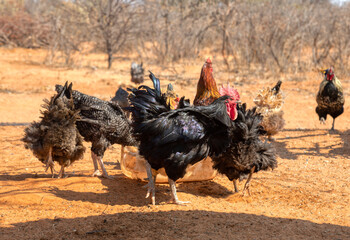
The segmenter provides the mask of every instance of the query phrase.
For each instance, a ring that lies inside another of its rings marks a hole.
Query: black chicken
[[[75,124],[78,117],[79,111],[75,110],[72,97],[72,83],[67,88],[67,81],[65,86],[61,88],[56,95],[52,97],[50,101],[46,99],[44,100],[45,104],[43,106],[46,110],[42,112],[42,120],[39,122],[33,122],[30,126],[25,129],[25,135],[23,139],[26,148],[32,150],[33,154],[42,162],[46,165],[46,171],[49,167],[51,169],[52,177],[54,177],[54,162],[58,162],[61,167],[58,177],[59,178],[63,177],[64,169],[75,161],[82,158],[85,150],[82,137],[78,131]]]
[[[91,154],[94,166],[94,171],[93,176],[103,176],[107,178],[111,178],[108,175],[103,163],[102,159],[105,152],[108,147],[113,144],[120,144],[123,146],[134,146],[138,144],[132,135],[132,128],[129,120],[119,105],[115,102],[102,100],[95,97],[84,94],[78,91],[73,91],[72,95],[76,109],[80,110],[80,119],[76,124],[80,134],[84,137],[85,140],[92,143]],[[63,87],[60,85],[56,85],[56,91],[59,92]],[[99,164],[102,170],[102,174],[100,173],[97,162]]]
[[[122,109],[130,106],[128,99],[129,93],[121,87],[119,87],[115,94],[115,95],[111,100],[111,101],[117,102]]]
[[[155,179],[157,174],[157,170],[164,168],[168,177],[172,193],[172,198],[175,203],[181,204],[177,197],[175,181],[184,176],[188,165],[193,164],[209,156],[217,155],[223,152],[230,144],[229,132],[232,122],[235,118],[236,111],[230,111],[236,108],[236,101],[230,99],[230,96],[224,96],[216,100],[210,105],[206,106],[188,107],[188,103],[181,99],[179,105],[179,109],[171,111],[170,106],[166,102],[165,94],[161,94],[159,80],[151,72],[150,77],[154,85],[154,90],[146,86],[141,86],[137,89],[129,89],[131,92],[130,96],[131,110],[134,122],[133,123],[136,138],[140,141],[139,152],[147,161],[147,173],[149,181],[148,187],[147,198],[152,192],[152,204],[155,204]]]
[[[317,103],[316,112],[318,114],[320,122],[324,124],[328,114],[333,117],[333,121],[331,130],[334,130],[335,118],[342,114],[344,110],[344,105],[345,101],[343,93],[343,89],[341,83],[335,75],[334,71],[332,66],[330,69],[322,70],[320,71],[324,74],[324,78],[320,85],[317,95],[316,99]]]
[[[249,173],[243,192],[247,189],[250,195],[249,184],[253,173],[262,170],[274,169],[277,165],[274,148],[269,144],[260,140],[260,136],[266,133],[261,124],[263,116],[256,112],[256,107],[251,110],[246,110],[246,105],[244,104],[238,108],[238,116],[230,128],[230,135],[231,141],[230,146],[226,149],[224,153],[218,156],[212,156],[212,160],[214,163],[213,167],[218,170],[218,172],[227,176],[234,184],[235,192],[238,192],[237,183],[237,179],[245,179]]]
[[[144,72],[143,65],[142,61],[141,64],[138,64],[134,62],[131,65],[131,82],[133,82],[137,84],[143,83],[144,79]]]

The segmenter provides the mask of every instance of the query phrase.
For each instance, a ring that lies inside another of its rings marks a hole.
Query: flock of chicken
[[[122,144],[122,155],[125,146],[136,146],[145,160],[148,179],[148,189],[146,197],[152,196],[152,204],[155,204],[155,184],[158,170],[164,169],[168,177],[172,195],[172,201],[177,204],[183,204],[177,198],[175,181],[185,175],[187,167],[208,157],[212,158],[213,168],[233,181],[235,192],[238,192],[237,180],[247,179],[242,192],[249,191],[249,184],[253,173],[263,170],[273,169],[277,167],[275,150],[271,144],[264,140],[265,136],[272,141],[272,136],[282,129],[285,123],[283,119],[283,96],[280,90],[281,80],[272,88],[261,89],[254,100],[256,107],[247,110],[246,104],[241,102],[239,92],[229,85],[218,88],[212,74],[213,70],[211,60],[207,59],[202,68],[193,105],[184,97],[178,99],[170,83],[166,92],[162,93],[159,80],[151,71],[149,76],[153,83],[153,88],[142,85],[137,88],[125,90],[120,87],[112,101],[105,101],[72,89],[72,84],[56,85],[56,93],[50,100],[45,100],[44,111],[42,111],[41,121],[33,123],[25,129],[24,143],[26,148],[30,149],[39,160],[45,164],[46,172],[50,167],[53,178],[55,173],[54,162],[58,162],[61,167],[57,178],[62,178],[66,167],[82,157],[85,151],[83,140],[91,142],[91,155],[94,167],[93,176],[101,176],[110,178],[103,164],[103,154],[111,144]],[[328,114],[335,118],[343,112],[344,99],[340,82],[335,76],[332,68],[323,71],[324,77],[317,95],[317,106],[316,111],[323,124]],[[143,68],[134,63],[131,70],[132,82],[143,83]],[[334,119],[332,127],[334,130]]]

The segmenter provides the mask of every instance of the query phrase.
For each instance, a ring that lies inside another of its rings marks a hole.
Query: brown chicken
[[[273,140],[272,136],[276,134],[284,128],[285,122],[283,118],[283,114],[282,107],[284,102],[284,98],[282,93],[280,89],[282,83],[283,82],[279,81],[271,90],[269,87],[263,89],[259,91],[254,101],[257,107],[257,112],[263,114],[263,119],[261,124],[264,128],[267,133],[265,134],[268,136],[269,140]]]
[[[214,78],[212,72],[213,72],[212,63],[209,57],[206,62],[204,64],[201,71],[200,78],[197,85],[197,92],[193,104],[197,106],[206,106],[210,104],[221,96],[219,92]]]

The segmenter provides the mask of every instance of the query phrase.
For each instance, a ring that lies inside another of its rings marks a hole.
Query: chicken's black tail
[[[158,78],[156,78],[154,74],[150,71],[149,70],[150,74],[149,76],[153,83],[154,89],[157,97],[160,98],[162,94],[161,91],[160,86],[160,82]]]
[[[281,86],[282,82],[283,81],[279,80],[276,85],[271,89],[274,91],[275,91],[275,95],[278,94]]]
[[[131,92],[129,95],[130,107],[126,108],[125,109],[131,112],[133,116],[133,120],[137,123],[143,122],[144,121],[155,117],[164,112],[170,111],[170,109],[166,102],[166,98],[162,94],[160,88],[160,83],[158,77],[157,79],[151,71],[149,76],[153,83],[154,87],[153,89],[147,86],[143,85],[137,88],[129,89],[127,90]]]

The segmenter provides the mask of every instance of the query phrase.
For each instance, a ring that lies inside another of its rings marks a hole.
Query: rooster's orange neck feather
[[[210,98],[210,102],[207,104],[209,104],[221,96],[219,92],[215,81],[212,74],[212,69],[210,68],[202,68],[201,75],[197,85],[197,91],[196,96],[194,101],[195,105],[198,101],[203,100]]]

